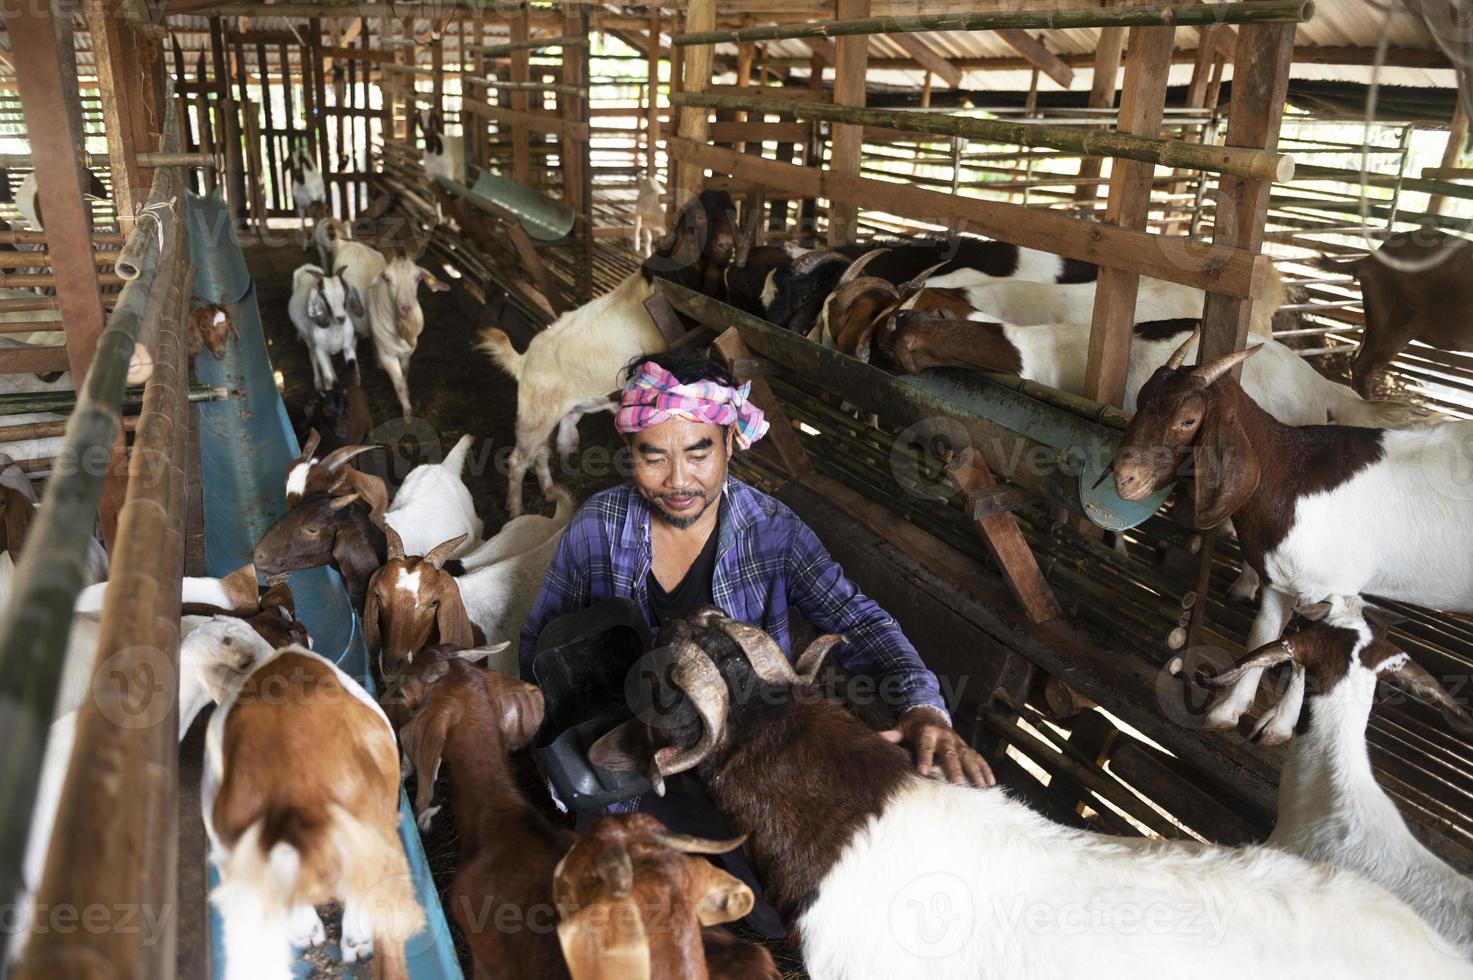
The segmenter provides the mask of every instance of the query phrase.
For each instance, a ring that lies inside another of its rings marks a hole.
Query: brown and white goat
[[[1129,840],[1055,824],[1008,794],[929,779],[914,772],[905,753],[802,682],[773,641],[738,631],[719,611],[707,609],[668,626],[661,637],[673,653],[670,669],[654,674],[658,711],[594,743],[589,760],[606,768],[670,775],[692,770],[735,829],[748,835],[746,849],[772,900],[796,925],[807,970],[815,976],[980,978],[1187,975],[1207,978],[1413,975],[1468,978],[1473,971],[1434,942],[1416,912],[1380,886],[1268,847],[1229,848],[1188,842]],[[1118,926],[1143,915],[1156,924],[1149,929]]]
[[[288,469],[285,480],[285,500],[288,509],[294,508],[305,497],[326,492],[340,497],[356,493],[375,521],[380,523],[389,504],[389,494],[384,481],[379,477],[363,473],[349,464],[358,456],[378,448],[372,444],[350,444],[334,448],[320,458],[315,455],[321,443],[319,431],[311,429],[298,457]]]
[[[1473,715],[1453,698],[1435,677],[1387,639],[1385,627],[1366,618],[1359,602],[1332,609],[1324,621],[1248,653],[1236,667],[1208,681],[1214,687],[1231,686],[1251,670],[1288,662],[1293,673],[1284,694],[1266,714],[1260,725],[1294,733],[1279,781],[1276,824],[1267,844],[1310,860],[1344,868],[1379,883],[1408,903],[1465,958],[1473,959],[1473,879],[1454,870],[1413,836],[1397,806],[1376,782],[1367,748],[1366,729],[1380,679],[1420,700],[1432,703],[1462,736],[1473,734]]]
[[[1370,398],[1387,366],[1413,340],[1444,350],[1473,351],[1473,249],[1467,240],[1450,236],[1428,226],[1390,237],[1378,250],[1363,258],[1346,262],[1325,258],[1318,263],[1324,270],[1353,274],[1360,279],[1365,313],[1363,337],[1351,369],[1354,388],[1364,397]]]
[[[654,293],[653,279],[664,278],[717,297],[725,296],[722,273],[735,251],[734,205],[726,192],[707,191],[687,202],[677,215],[674,229],[640,268],[612,290],[561,316],[532,338],[525,353],[518,353],[505,332],[495,328],[484,329],[477,347],[517,381],[516,446],[509,459],[507,506],[512,517],[522,514],[523,484],[528,468],[534,468],[542,493],[551,494],[555,486],[550,467],[550,441],[561,422],[581,405],[598,404],[623,382],[618,373],[638,354],[666,350],[667,343],[643,305]]]
[[[323,931],[314,906],[337,899],[343,903],[342,960],[353,963],[371,952],[376,958],[375,975],[397,980],[408,978],[403,943],[425,924],[398,833],[399,755],[393,732],[381,710],[358,684],[326,659],[293,645],[254,669],[234,697],[215,711],[207,734],[202,799],[203,815],[220,881],[210,895],[223,920],[225,977],[257,980],[292,976],[292,947],[321,942]]]
[[[415,664],[416,686],[397,707],[415,714],[400,730],[405,757],[416,772],[415,808],[423,828],[440,808],[432,806],[435,780],[442,761],[448,769],[462,862],[448,894],[450,911],[472,949],[478,978],[571,977],[575,980],[647,980],[653,978],[700,980],[708,975],[723,978],[777,978],[770,955],[710,926],[738,918],[752,908],[752,894],[741,882],[694,855],[723,853],[741,841],[710,841],[672,833],[646,814],[602,817],[582,840],[553,824],[520,794],[506,755],[528,745],[542,719],[543,699],[536,687],[470,663],[455,654],[437,650],[436,658]]]
[[[197,354],[203,349],[209,349],[216,360],[223,360],[226,354],[229,338],[233,335],[239,345],[239,334],[233,314],[225,305],[207,304],[193,310],[190,316],[190,354]]]
[[[1231,517],[1245,558],[1262,579],[1259,608],[1246,644],[1251,650],[1279,638],[1297,601],[1347,600],[1366,593],[1454,612],[1473,612],[1473,496],[1467,492],[1466,461],[1473,452],[1473,422],[1453,422],[1398,430],[1315,425],[1285,426],[1257,404],[1232,377],[1231,369],[1263,348],[1235,353],[1198,367],[1183,366],[1195,335],[1140,390],[1136,411],[1113,462],[1117,492],[1127,500],[1140,500],[1175,481],[1185,455],[1195,459],[1195,524],[1202,529],[1215,527]],[[1206,725],[1231,729],[1249,705],[1261,671],[1253,671],[1208,710]]]

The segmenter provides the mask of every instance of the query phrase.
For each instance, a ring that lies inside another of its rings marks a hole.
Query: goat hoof
[[[294,946],[307,948],[319,945],[326,941],[326,932],[325,927],[313,906],[304,904],[293,910],[291,917],[291,940]]]

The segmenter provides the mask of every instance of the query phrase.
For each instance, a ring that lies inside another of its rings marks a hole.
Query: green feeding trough
[[[562,240],[572,232],[577,218],[573,208],[564,202],[554,200],[526,185],[505,177],[483,170],[473,186],[469,187],[439,175],[435,178],[447,191],[467,199],[480,208],[508,220],[516,220],[534,240],[549,242]]]

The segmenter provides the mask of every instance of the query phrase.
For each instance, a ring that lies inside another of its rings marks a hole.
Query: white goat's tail
[[[554,520],[560,527],[570,523],[577,506],[571,492],[561,485],[555,485],[547,491],[547,495],[556,501]]]
[[[1362,400],[1354,391],[1344,385],[1336,385],[1340,390],[1340,397],[1331,407],[1331,415],[1334,421],[1343,425],[1376,428],[1401,428],[1425,424],[1436,419],[1426,409],[1409,402],[1388,399],[1374,400]]]
[[[468,454],[475,437],[468,433],[463,435],[449,453],[445,456],[440,465],[458,477],[462,474]]]
[[[474,349],[488,354],[496,365],[515,379],[520,379],[522,368],[523,355],[516,351],[506,333],[500,329],[492,327],[481,331],[480,340]]]

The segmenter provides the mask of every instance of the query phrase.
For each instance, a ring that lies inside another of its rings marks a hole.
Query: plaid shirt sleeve
[[[591,569],[586,554],[580,554],[580,550],[587,551],[588,535],[580,532],[579,522],[576,517],[563,534],[553,557],[534,605],[524,625],[520,640],[519,661],[523,678],[530,678],[537,640],[546,624],[560,615],[589,605]]]
[[[835,649],[839,662],[850,672],[874,677],[879,684],[882,696],[895,707],[897,716],[916,706],[931,706],[950,718],[936,676],[926,667],[893,618],[848,580],[809,527],[797,519],[789,555],[789,600],[807,620],[823,632],[842,633],[848,641]]]

